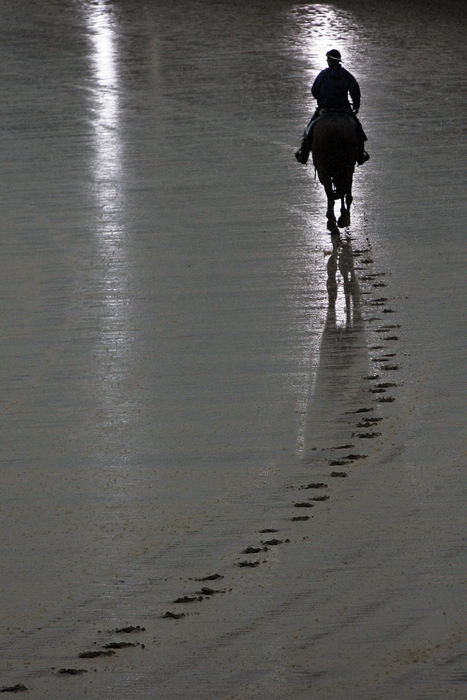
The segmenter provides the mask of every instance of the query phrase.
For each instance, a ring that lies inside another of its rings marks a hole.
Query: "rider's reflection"
[[[327,446],[339,425],[346,417],[346,413],[352,406],[358,394],[360,399],[363,389],[361,380],[368,372],[368,355],[361,312],[361,300],[359,284],[354,265],[354,259],[351,242],[334,241],[334,246],[327,262],[327,274],[328,308],[321,341],[319,363],[314,384],[310,398],[305,435],[305,451],[310,456],[309,450],[314,447]]]

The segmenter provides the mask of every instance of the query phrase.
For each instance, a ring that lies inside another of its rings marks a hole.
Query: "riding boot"
[[[319,109],[316,109],[310,120],[307,125],[304,131],[300,148],[295,154],[297,161],[303,164],[306,164],[309,158],[310,150],[311,150],[312,130],[315,122],[319,116]]]
[[[297,161],[305,165],[309,158],[310,148],[308,136],[304,134],[300,148],[295,152],[295,157]]]
[[[356,161],[358,165],[361,165],[368,161],[370,157],[364,147],[364,141],[363,141],[359,139],[358,141],[357,148],[357,156]]]
[[[359,120],[355,114],[353,115],[356,126],[357,134],[357,156],[356,160],[358,165],[362,165],[364,163],[369,160],[369,155],[366,151],[364,147],[365,141],[367,141],[367,137]]]

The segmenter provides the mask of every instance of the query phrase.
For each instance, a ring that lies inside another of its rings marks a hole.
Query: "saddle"
[[[343,110],[335,109],[330,109],[318,108],[307,125],[304,132],[304,138],[305,136],[311,141],[312,131],[317,122],[322,120],[331,115],[339,114],[348,118],[357,129],[358,132],[357,120],[354,114]]]
[[[311,118],[304,131],[300,148],[295,154],[297,161],[305,165],[308,161],[312,143],[312,136],[313,130],[317,122],[331,115],[339,114],[348,118],[354,126],[356,130],[357,140],[359,148],[359,156],[356,162],[368,160],[368,156],[364,150],[363,145],[367,138],[362,126],[356,115],[352,112],[345,111],[341,109],[330,109],[318,108]]]

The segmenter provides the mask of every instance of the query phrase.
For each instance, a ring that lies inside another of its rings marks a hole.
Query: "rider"
[[[341,66],[341,55],[338,50],[332,49],[326,53],[328,68],[320,71],[311,88],[312,95],[316,98],[318,106],[305,130],[301,146],[295,155],[296,159],[305,165],[309,157],[311,129],[318,117],[325,111],[335,111],[349,113],[355,122],[357,133],[357,163],[361,165],[370,158],[364,147],[364,143],[367,139],[357,115],[360,105],[360,89],[358,83],[352,74]],[[350,93],[352,104],[347,100]]]

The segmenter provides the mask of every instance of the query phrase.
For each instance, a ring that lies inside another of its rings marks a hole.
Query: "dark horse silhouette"
[[[352,201],[352,183],[357,155],[357,138],[356,129],[352,116],[341,112],[329,112],[322,115],[313,127],[311,148],[313,160],[320,181],[325,189],[327,197],[327,227],[329,231],[334,232],[338,231],[338,227],[343,228],[350,225],[350,208]],[[337,198],[341,200],[341,212],[337,224],[334,212],[334,202]]]

